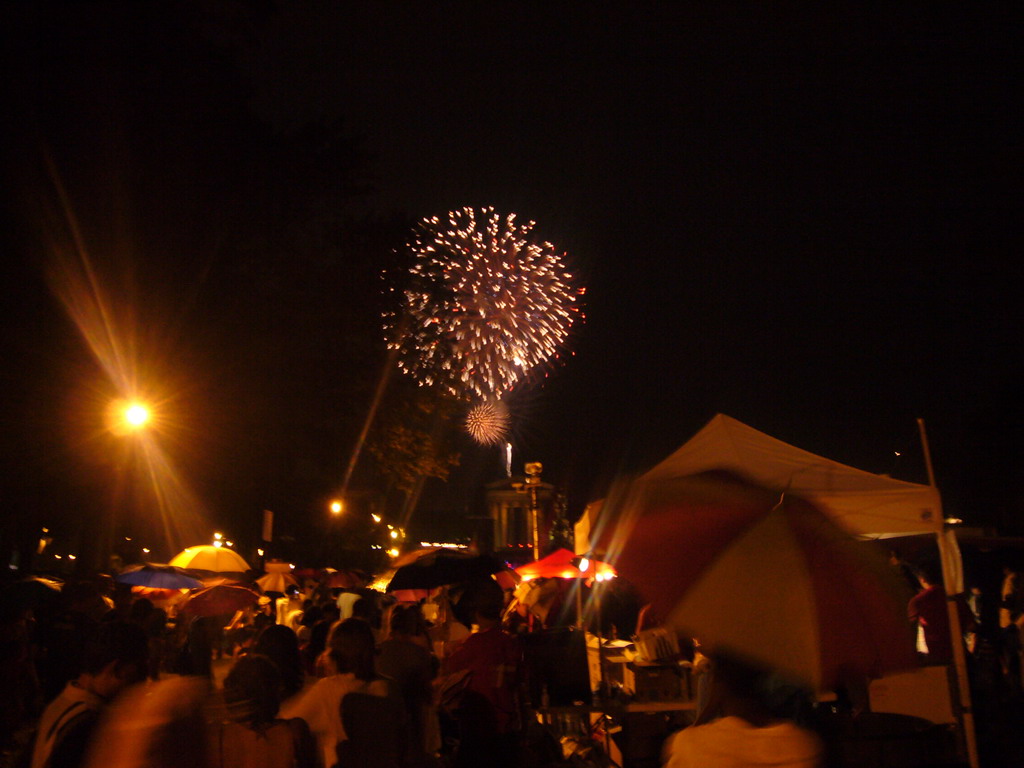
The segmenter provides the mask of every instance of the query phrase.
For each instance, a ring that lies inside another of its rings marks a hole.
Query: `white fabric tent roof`
[[[939,494],[933,487],[893,479],[854,468],[795,447],[722,414],[718,414],[692,438],[676,451],[638,479],[639,483],[671,479],[716,469],[730,470],[766,487],[792,493],[815,503],[853,534],[873,537],[942,532],[943,518]],[[605,505],[602,500],[589,505],[576,527],[577,551],[587,551],[590,533]]]

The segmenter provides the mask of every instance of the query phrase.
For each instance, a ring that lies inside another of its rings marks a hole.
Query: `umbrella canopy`
[[[259,595],[250,589],[241,586],[222,584],[195,591],[188,596],[182,606],[182,611],[193,616],[213,616],[230,614],[257,603],[259,599]]]
[[[298,580],[290,574],[278,572],[271,572],[256,580],[256,583],[263,592],[273,592],[284,593],[288,587],[298,587]]]
[[[243,573],[251,569],[248,563],[231,548],[202,545],[187,548],[171,559],[170,565],[193,570],[199,570],[216,573]]]
[[[58,602],[63,584],[61,581],[36,576],[32,576],[3,585],[0,589],[0,604],[3,608],[12,610],[43,609],[55,607]]]
[[[829,687],[848,674],[877,677],[886,672],[913,667],[916,663],[903,590],[895,572],[870,543],[857,541],[807,501],[769,491],[725,473],[708,473],[650,484],[632,500],[629,529],[623,533],[617,566],[619,574],[633,583],[650,602],[655,616],[712,648],[722,648],[785,672],[821,690]]]
[[[176,566],[161,564],[148,563],[140,565],[130,566],[115,577],[117,582],[136,586],[170,590],[179,589],[192,589],[202,587],[203,583],[188,574],[183,569]]]
[[[523,565],[515,570],[524,581],[540,577],[547,578],[595,578],[602,581],[615,576],[615,569],[607,563],[581,557],[567,549],[563,548],[555,551],[540,560]],[[582,566],[586,566],[586,570],[581,570]]]
[[[428,590],[436,587],[460,583],[483,577],[489,577],[503,568],[502,563],[490,556],[473,554],[465,551],[441,548],[416,551],[396,561],[397,568],[393,577],[387,587],[387,591],[424,589]]]
[[[335,570],[331,569],[324,577],[324,584],[330,588],[353,589],[365,586],[368,578],[354,571],[342,570]]]

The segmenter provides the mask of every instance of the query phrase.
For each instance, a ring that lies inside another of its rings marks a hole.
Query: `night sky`
[[[101,410],[116,391],[58,298],[60,282],[78,271],[71,218],[142,382],[172,414],[160,443],[207,525],[253,537],[260,509],[275,509],[283,530],[314,537],[325,523],[324,502],[337,493],[387,361],[379,316],[386,304],[380,273],[406,264],[403,243],[416,220],[467,205],[517,212],[563,251],[586,291],[586,322],[576,328],[560,362],[512,397],[515,462],[543,461],[544,479],[566,490],[573,516],[618,474],[650,467],[720,411],[801,447],[868,470],[925,482],[916,418],[924,417],[948,514],[1024,535],[1024,501],[1016,480],[1022,468],[1020,214],[1019,17],[906,4],[871,12],[856,3],[716,5],[684,10],[575,3],[34,3],[6,3],[2,12],[5,84],[3,318],[2,493],[6,542],[47,521],[84,537],[110,516],[138,535],[154,535],[133,449],[102,431]],[[421,531],[447,531],[478,508],[481,486],[502,475],[500,454],[452,428],[449,440],[462,457],[447,483],[427,481],[414,520]],[[364,451],[350,485],[357,506],[373,496],[374,475]],[[395,415],[408,383],[395,373],[380,413]]]

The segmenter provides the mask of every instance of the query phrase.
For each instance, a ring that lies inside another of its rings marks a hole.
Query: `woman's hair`
[[[224,681],[224,697],[230,718],[235,721],[255,725],[267,724],[275,719],[279,709],[283,687],[280,672],[272,660],[266,656],[259,654],[251,654],[242,657],[236,662]]]
[[[427,625],[419,604],[397,604],[391,610],[389,626],[391,633],[412,636],[423,635],[427,633]]]
[[[374,668],[375,640],[370,626],[364,620],[351,618],[338,623],[332,630],[328,638],[327,645],[328,652],[339,673],[354,673],[357,678],[363,680],[372,680],[375,676]]]
[[[266,656],[275,663],[281,675],[283,687],[283,697],[287,698],[300,690],[303,684],[303,670],[298,641],[294,631],[284,625],[274,624],[264,629],[257,639],[253,649],[255,653]]]

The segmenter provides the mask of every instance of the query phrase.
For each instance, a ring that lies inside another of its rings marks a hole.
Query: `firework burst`
[[[401,295],[401,310],[385,314],[388,348],[397,352],[398,366],[426,386],[438,386],[458,397],[475,396],[491,400],[509,390],[540,365],[554,358],[564,343],[574,322],[581,317],[577,300],[583,289],[576,289],[561,256],[549,242],[537,243],[529,238],[535,223],[517,223],[515,214],[501,215],[489,207],[478,211],[469,207],[449,213],[446,221],[436,217],[421,220],[408,247],[415,260]]]
[[[466,430],[474,440],[483,445],[497,445],[505,440],[509,432],[510,413],[502,401],[485,401],[474,406],[469,410],[465,422]]]

